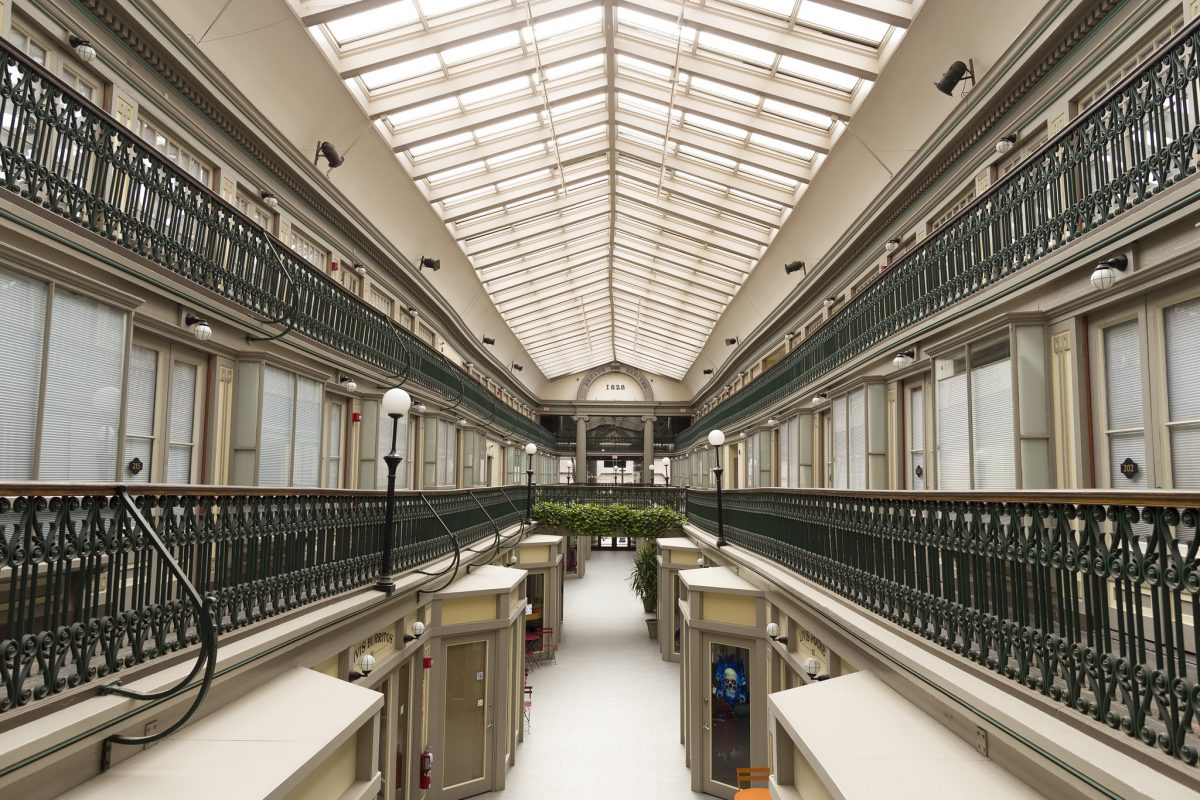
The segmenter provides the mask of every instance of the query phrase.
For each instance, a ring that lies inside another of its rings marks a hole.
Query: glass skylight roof
[[[844,126],[873,84],[885,55],[912,19],[908,0],[838,0],[836,7],[809,0],[617,0],[610,4],[586,0],[290,0],[296,12],[465,252],[500,312],[545,375],[552,378],[616,360],[678,379],[687,372],[724,309],[769,245]]]

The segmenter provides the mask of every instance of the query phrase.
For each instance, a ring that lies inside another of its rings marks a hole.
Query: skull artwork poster
[[[711,647],[712,686],[710,707],[711,753],[710,775],[715,782],[736,786],[736,771],[738,767],[750,766],[750,731],[751,699],[748,672],[749,653],[748,649],[712,642]]]

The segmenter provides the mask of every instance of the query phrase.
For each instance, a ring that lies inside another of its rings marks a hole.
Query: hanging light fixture
[[[212,336],[213,332],[211,327],[207,321],[194,314],[188,313],[185,317],[185,325],[191,329],[193,334],[198,341],[208,341]]]
[[[349,376],[345,375],[339,375],[339,381],[343,388],[348,392],[353,393],[357,391],[358,386],[355,380]]]
[[[90,40],[73,34],[68,36],[68,42],[80,59],[87,63],[93,62],[97,57],[97,52]]]
[[[1128,258],[1124,255],[1118,255],[1098,263],[1091,275],[1090,280],[1094,288],[1103,291],[1112,287],[1128,267]]]
[[[915,349],[909,349],[896,353],[892,361],[894,368],[900,369],[912,363],[915,359]]]

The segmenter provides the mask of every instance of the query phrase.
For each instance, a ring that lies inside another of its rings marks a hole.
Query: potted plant
[[[644,610],[648,612],[654,612],[657,606],[658,592],[658,567],[655,544],[650,541],[644,541],[639,548],[635,556],[633,569],[629,576],[630,586],[634,593],[642,599]],[[652,638],[656,638],[657,632],[657,618],[647,620],[648,630]]]

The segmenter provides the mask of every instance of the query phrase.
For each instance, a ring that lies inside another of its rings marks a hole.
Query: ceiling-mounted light
[[[318,164],[321,157],[325,158],[330,169],[336,168],[340,166],[344,163],[344,157],[339,154],[335,146],[331,143],[327,141],[322,141],[318,143],[314,159],[314,167]]]
[[[901,243],[899,238],[893,238],[886,241],[884,247],[886,253],[890,254],[899,249]]]
[[[1128,258],[1124,255],[1118,255],[1103,261],[1099,262],[1092,273],[1090,280],[1094,288],[1103,291],[1112,287],[1119,278],[1121,273],[1125,272],[1128,266]]]
[[[482,336],[482,343],[485,345],[495,345],[495,338],[487,336]]]
[[[422,256],[419,261],[418,267],[419,269],[424,268],[432,271],[436,271],[440,270],[440,260],[425,256]]]
[[[899,352],[895,355],[892,361],[893,366],[897,369],[901,369],[910,364],[915,360],[915,350],[911,348],[907,350]]]
[[[832,307],[837,304],[838,300],[837,296],[831,296],[823,299],[823,306],[828,309]]]
[[[279,199],[275,194],[269,191],[264,191],[260,193],[260,197],[263,203],[270,209],[277,209],[279,205]]]
[[[339,382],[347,392],[353,393],[357,391],[358,386],[355,380],[349,376],[345,375],[339,375]]]
[[[792,274],[805,268],[805,262],[801,260],[797,260],[786,264],[784,268],[786,274]]]
[[[88,39],[72,34],[68,38],[69,43],[81,60],[88,63],[93,62],[97,57],[97,52],[92,44]]]
[[[973,70],[973,60],[969,60],[969,64],[959,61],[953,62],[947,69],[941,78],[934,84],[938,91],[948,96],[953,96],[953,91],[962,80],[969,79],[973,88],[975,81]]]
[[[731,337],[723,339],[727,346],[735,346],[738,341],[736,337]]]
[[[714,371],[712,368],[706,368],[702,370],[702,374],[707,375],[712,375]]]
[[[1016,134],[1010,134],[999,139],[995,144],[995,151],[999,154],[1004,154],[1008,152],[1014,147],[1017,140]]]
[[[815,406],[822,404],[828,400],[828,395],[824,392],[818,392],[813,396],[811,400],[811,404]]]
[[[210,339],[213,333],[211,326],[202,318],[194,314],[188,313],[185,317],[185,325],[191,329],[193,334],[198,341],[206,341]]]

